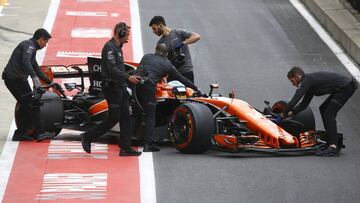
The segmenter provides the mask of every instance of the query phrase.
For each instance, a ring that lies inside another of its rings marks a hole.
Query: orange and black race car
[[[203,153],[212,147],[230,152],[253,151],[279,153],[309,153],[314,152],[318,149],[325,147],[325,133],[315,130],[315,121],[313,113],[310,107],[290,118],[283,119],[278,115],[286,105],[285,101],[276,102],[272,107],[265,101],[266,106],[262,112],[244,101],[235,97],[231,93],[227,98],[213,92],[218,88],[218,84],[211,84],[209,94],[201,96],[194,97],[193,90],[176,81],[172,81],[168,83],[162,82],[157,85],[157,103],[156,126],[169,126],[170,139],[177,150],[183,153]],[[41,96],[41,112],[48,130],[58,133],[64,128],[74,128],[82,130],[102,121],[107,112],[107,104],[102,95],[101,90],[100,59],[94,58],[88,58],[88,64],[64,66],[44,66],[43,71],[52,79],[60,83],[67,91],[66,95],[60,86],[54,86]],[[141,108],[134,90],[128,89],[131,95],[129,108],[132,108],[132,112],[140,112]],[[22,122],[22,116],[21,106],[17,106],[15,114],[17,123]],[[132,63],[126,63],[126,69],[131,73],[138,64]],[[339,133],[339,141],[338,146],[343,146],[342,137]],[[89,78],[89,88],[86,88],[86,78]]]

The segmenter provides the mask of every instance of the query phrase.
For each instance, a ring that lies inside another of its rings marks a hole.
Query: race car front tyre
[[[181,105],[177,107],[172,115],[170,123],[170,138],[173,144],[177,150],[183,153],[192,154],[198,154],[203,153],[209,149],[211,145],[211,136],[215,130],[215,123],[212,112],[206,105],[198,103],[187,103]]]

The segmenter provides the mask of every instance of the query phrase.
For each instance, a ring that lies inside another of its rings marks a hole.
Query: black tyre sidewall
[[[174,135],[174,129],[175,131],[174,125],[176,125],[177,117],[179,114],[184,117],[187,113],[191,120],[191,125],[186,138],[184,142],[180,143],[175,143],[176,139],[174,136],[172,139],[174,145],[177,150],[183,153],[196,154],[203,153],[209,149],[211,145],[211,136],[214,132],[215,128],[215,125],[212,112],[206,105],[198,103],[186,103],[188,104],[183,104],[178,107],[173,113],[171,121],[171,125],[172,135]],[[191,138],[188,134],[192,133]]]

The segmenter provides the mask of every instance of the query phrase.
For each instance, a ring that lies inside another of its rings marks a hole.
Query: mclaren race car
[[[156,95],[157,99],[156,126],[168,126],[169,138],[176,149],[183,153],[202,153],[211,148],[215,148],[230,152],[253,151],[281,153],[310,153],[326,146],[324,133],[315,130],[315,121],[313,113],[310,107],[290,118],[282,119],[279,114],[286,105],[286,101],[279,101],[272,106],[265,101],[266,107],[261,111],[253,107],[245,101],[237,98],[231,93],[227,98],[213,92],[218,88],[218,84],[211,84],[209,94],[200,96],[194,96],[194,91],[177,81],[165,82],[158,82]],[[44,118],[47,130],[59,133],[62,128],[73,128],[81,130],[85,130],[102,121],[107,113],[107,103],[101,92],[101,60],[96,58],[88,58],[88,64],[66,66],[45,66],[41,69],[53,80],[62,84],[48,87],[46,92],[42,94],[40,101],[41,107],[41,114]],[[134,115],[141,115],[141,106],[137,99],[135,86],[129,89],[130,97],[130,107]],[[15,113],[16,123],[23,122],[23,114],[21,106],[17,105]],[[126,63],[126,68],[129,73],[135,70],[138,64],[134,63]],[[338,146],[344,147],[340,133]],[[86,83],[87,78],[90,83],[88,89]],[[65,88],[65,93],[61,86]]]

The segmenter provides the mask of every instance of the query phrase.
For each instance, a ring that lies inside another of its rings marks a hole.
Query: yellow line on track
[[[0,6],[5,6],[7,4],[8,0],[0,0]]]

